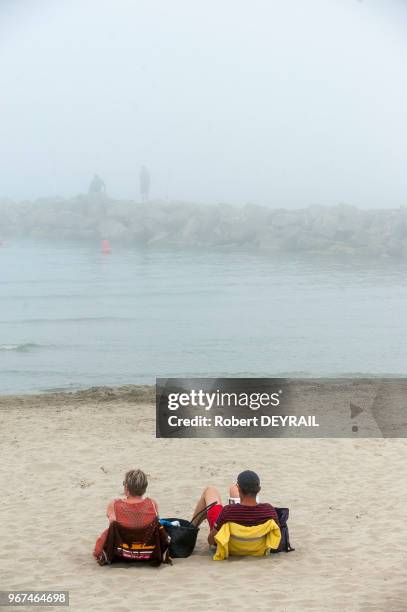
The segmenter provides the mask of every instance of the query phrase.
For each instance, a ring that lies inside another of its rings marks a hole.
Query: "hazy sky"
[[[86,190],[95,171],[104,178],[110,195],[121,198],[138,198],[138,176],[140,165],[147,164],[152,178],[152,197],[209,202],[252,203],[292,207],[343,202],[360,206],[392,207],[407,203],[407,1],[400,0],[27,0],[0,0],[0,195],[19,199],[55,195],[70,197]]]

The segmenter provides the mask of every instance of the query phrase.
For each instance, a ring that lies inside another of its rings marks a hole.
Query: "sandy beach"
[[[294,612],[328,610],[401,612],[407,609],[407,492],[404,484],[407,478],[407,439],[217,439],[155,439],[154,389],[149,387],[127,387],[115,390],[101,388],[70,394],[0,397],[1,449],[1,589],[69,589],[71,610],[99,610],[117,612],[145,608],[151,610],[178,610],[183,606],[189,610],[248,609]],[[108,500],[121,495],[124,471],[137,467],[144,469],[150,477],[149,494],[158,501],[161,515],[189,518],[203,486],[214,483],[224,494],[240,470],[252,468],[262,476],[262,500],[290,508],[289,529],[295,552],[262,559],[240,558],[214,563],[206,542],[207,524],[203,523],[194,555],[158,569],[138,566],[98,567],[91,554],[96,537],[107,525],[105,510]]]

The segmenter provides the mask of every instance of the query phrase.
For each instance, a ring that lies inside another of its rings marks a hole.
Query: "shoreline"
[[[21,394],[17,393],[0,395],[0,408],[4,406],[10,407],[14,404],[19,406],[32,403],[36,404],[42,402],[46,404],[53,404],[65,403],[82,404],[88,402],[110,402],[117,401],[155,403],[155,385],[143,385],[125,385],[116,387],[104,386],[93,386],[85,389],[81,389],[73,391],[65,391],[34,393]]]

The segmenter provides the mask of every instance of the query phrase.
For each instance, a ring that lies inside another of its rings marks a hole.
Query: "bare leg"
[[[229,489],[229,499],[232,501],[229,503],[242,503],[241,500],[239,490],[236,484],[232,484]],[[256,496],[256,502],[260,504],[260,499],[258,493]]]
[[[203,491],[201,496],[196,506],[193,516],[194,516],[201,511],[208,505],[215,502],[222,505],[221,497],[219,491],[216,487],[212,486],[207,486]],[[193,522],[194,526],[199,526],[204,519],[206,519],[206,513],[201,513]]]
[[[240,499],[240,496],[238,488],[236,484],[232,484],[229,489],[229,498]]]

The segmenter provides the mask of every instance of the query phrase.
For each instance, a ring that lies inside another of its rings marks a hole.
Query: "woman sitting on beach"
[[[112,500],[107,507],[107,516],[110,523],[116,522],[121,526],[130,529],[146,528],[158,515],[158,507],[156,502],[150,498],[144,496],[148,483],[146,474],[142,471],[138,469],[128,471],[123,482],[125,499],[120,498]],[[99,558],[103,550],[107,535],[108,528],[97,539],[93,554],[95,558]]]

